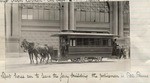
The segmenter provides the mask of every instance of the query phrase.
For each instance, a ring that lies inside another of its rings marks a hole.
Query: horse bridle
[[[24,48],[24,52],[26,52],[28,48],[29,44],[30,43],[26,41],[22,41],[21,48]]]

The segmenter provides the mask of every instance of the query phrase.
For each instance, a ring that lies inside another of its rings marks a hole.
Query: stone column
[[[113,11],[112,7],[113,9],[112,2],[108,2],[110,7],[110,13],[109,18],[110,16],[109,22],[110,22],[109,26],[110,30],[110,33],[113,34]]]
[[[114,2],[113,5],[113,34],[118,35],[118,2]]]
[[[74,21],[75,23],[74,18],[75,14],[74,13],[74,2],[70,2],[70,19],[69,17],[70,21],[70,30],[74,30],[75,29],[74,26],[75,26]]]
[[[19,33],[18,34],[20,39],[21,35],[21,30],[22,18],[22,9],[20,4],[18,7],[18,29]]]
[[[74,30],[76,30],[76,26],[77,22],[76,19],[77,21],[76,17],[77,19],[77,10],[75,10],[74,13],[75,13],[74,16]]]
[[[65,2],[64,5],[64,14],[63,15],[64,19],[63,22],[64,20],[64,25],[63,30],[68,30],[68,2]]]
[[[19,13],[18,4],[12,4],[12,36],[15,37],[19,37],[20,33],[19,35],[20,29],[19,25],[18,27],[19,19]]]
[[[122,37],[124,36],[123,27],[124,27],[123,24],[123,2],[119,2],[119,36]]]
[[[6,11],[5,9],[6,13],[6,38],[8,39],[11,35],[11,27],[12,29],[11,24],[12,26],[11,21],[11,4],[10,3],[6,3]]]
[[[62,5],[60,5],[59,14],[60,26],[60,30],[63,30],[63,16]],[[60,4],[62,4],[61,2]]]
[[[20,19],[21,13],[20,14],[21,10],[20,10],[18,5],[20,5],[16,3],[12,3],[12,9],[11,7],[12,10],[11,17],[12,15],[11,20],[12,25],[10,26],[12,26],[11,30],[12,28],[11,32],[12,30],[12,35],[9,41],[10,42],[8,47],[8,51],[10,52],[14,52],[19,53],[20,46],[19,43],[20,38],[18,37],[20,37],[21,25],[20,26],[21,22],[21,17]],[[10,46],[12,47],[9,47]]]

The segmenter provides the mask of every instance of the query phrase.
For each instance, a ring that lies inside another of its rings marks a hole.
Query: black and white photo
[[[40,70],[47,71],[109,71],[130,70],[130,6],[129,1],[95,1],[73,2],[64,2],[42,3],[6,3],[5,6],[6,31],[6,71],[19,72],[42,71]]]

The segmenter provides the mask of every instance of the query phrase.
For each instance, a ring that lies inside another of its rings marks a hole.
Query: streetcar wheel
[[[95,62],[96,62],[100,61],[98,59],[98,57],[96,57]]]
[[[85,57],[80,57],[80,62],[85,62]]]
[[[98,61],[102,61],[103,57],[98,57]]]
[[[77,59],[71,59],[72,62],[77,62]]]

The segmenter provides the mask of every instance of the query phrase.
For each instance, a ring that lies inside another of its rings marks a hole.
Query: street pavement
[[[40,64],[30,64],[29,59],[29,57],[27,53],[18,53],[14,54],[7,54],[6,58],[6,62],[5,67],[7,68],[5,68],[7,72],[61,72],[59,71],[68,72],[76,71],[78,72],[82,71],[89,72],[94,72],[92,71],[96,72],[111,71],[126,71],[130,70],[130,59],[112,59],[104,58],[102,62],[94,62],[78,63],[74,63],[70,61],[66,61],[56,62],[57,61],[50,62],[47,64],[42,63]]]

